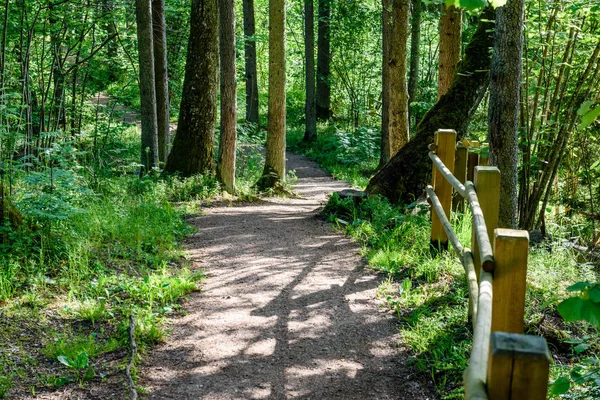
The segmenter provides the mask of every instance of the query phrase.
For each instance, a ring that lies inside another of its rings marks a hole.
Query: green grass
[[[372,268],[386,273],[390,278],[379,290],[379,294],[398,315],[403,340],[413,352],[414,363],[418,369],[429,375],[435,384],[442,399],[457,399],[463,397],[462,374],[468,365],[472,341],[471,323],[468,319],[468,295],[464,271],[457,257],[451,253],[433,254],[430,249],[430,224],[427,204],[419,204],[413,209],[399,208],[380,198],[370,197],[357,204],[351,199],[341,200],[335,193],[330,199],[324,211],[331,222],[364,245],[363,252]],[[561,362],[553,365],[552,376],[554,380],[561,374],[569,373],[569,363],[596,357],[600,350],[598,344],[600,337],[598,330],[586,323],[564,323],[557,312],[556,304],[568,296],[566,287],[580,280],[599,280],[593,265],[577,262],[576,255],[556,242],[550,249],[543,247],[533,248],[530,252],[528,266],[528,286],[526,294],[525,325],[526,333],[545,336],[551,349]],[[462,244],[470,247],[470,214],[453,216],[452,224]],[[571,391],[568,398],[587,398],[591,386],[585,385]],[[583,337],[590,347],[580,354],[573,350]],[[566,343],[570,339],[574,344]]]

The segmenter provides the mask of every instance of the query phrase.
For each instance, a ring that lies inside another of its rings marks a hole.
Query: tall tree
[[[390,18],[391,4],[392,0],[382,0],[382,110],[381,147],[379,168],[383,167],[391,158],[390,152],[389,119],[389,99],[390,95],[389,86],[389,58],[391,29]]]
[[[410,67],[408,87],[409,104],[418,100],[418,89],[420,65],[420,52],[422,13],[423,4],[421,0],[412,0],[411,3],[412,7],[411,20],[411,36],[410,59]]]
[[[141,163],[146,171],[158,165],[158,143],[157,120],[155,82],[154,66],[152,20],[151,5],[150,0],[136,0],[136,14],[139,60],[139,78],[141,109],[141,147],[142,151],[141,158]]]
[[[462,29],[462,10],[453,6],[448,7],[443,3],[441,7],[440,28],[439,53],[438,80],[438,99],[448,91],[454,77],[457,63],[460,61],[461,55]]]
[[[152,0],[152,15],[154,63],[155,81],[156,101],[158,136],[158,147],[159,161],[165,162],[168,155],[168,149],[170,142],[169,90],[168,83],[167,52],[167,43],[165,13],[165,0]]]
[[[305,87],[306,94],[305,109],[306,129],[305,130],[304,141],[311,142],[315,140],[317,136],[316,123],[316,109],[315,84],[314,41],[314,5],[313,0],[304,0],[305,16],[305,34],[304,36],[305,46],[306,72]]]
[[[388,85],[389,95],[389,149],[386,149],[390,158],[409,141],[408,98],[408,93],[406,76],[407,74],[407,46],[409,30],[410,0],[392,0],[391,4],[392,8],[389,22],[391,25],[391,34],[389,46],[389,59],[388,57],[389,79]]]
[[[236,135],[237,107],[236,60],[235,15],[235,7],[234,0],[219,0],[220,10],[220,49],[221,71],[220,87],[221,95],[221,114],[220,137],[217,177],[229,193],[234,194],[235,190]]]
[[[518,141],[519,112],[522,70],[523,39],[524,0],[508,0],[505,6],[498,8],[496,12],[496,25],[493,52],[490,71],[490,92],[488,116],[488,137],[490,144],[489,164],[498,166],[501,172],[499,226],[507,228],[517,228],[518,220],[518,194],[517,173],[519,149]]]
[[[244,35],[245,63],[246,97],[246,121],[254,124],[259,125],[259,96],[258,89],[257,66],[255,31],[255,23],[254,0],[243,0]]]
[[[257,187],[261,190],[279,187],[285,178],[286,120],[286,98],[285,93],[286,73],[285,50],[286,41],[285,26],[285,0],[269,0],[269,70],[268,127],[266,147],[266,158],[263,174],[257,183]]]
[[[319,120],[325,120],[330,118],[332,114],[331,109],[331,90],[330,43],[331,7],[331,0],[318,0],[318,35],[317,72],[317,94],[316,115]]]
[[[422,194],[431,173],[431,162],[427,156],[429,144],[433,142],[433,136],[436,130],[442,128],[455,129],[460,136],[464,135],[469,123],[489,84],[489,72],[490,61],[489,48],[493,45],[492,21],[495,16],[494,11],[489,8],[482,14],[478,27],[465,51],[465,56],[457,67],[457,76],[447,94],[438,100],[434,107],[427,112],[417,127],[415,133],[407,144],[397,152],[395,156],[371,179],[366,189],[367,192],[384,196],[394,203],[411,203]]]
[[[171,173],[179,172],[183,177],[214,170],[214,133],[216,125],[219,53],[218,45],[219,41],[218,26],[218,0],[192,0],[190,19],[190,35],[188,46],[182,97],[180,109],[178,126],[172,149],[168,157],[165,167],[165,171]]]

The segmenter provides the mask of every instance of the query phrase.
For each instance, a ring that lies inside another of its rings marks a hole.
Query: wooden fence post
[[[494,279],[494,291],[497,295],[493,299],[492,331],[499,331],[519,334],[523,333],[527,264],[529,241],[528,231],[505,229],[496,229],[494,234],[493,251],[495,260]]]
[[[474,181],[474,175],[475,167],[478,166],[479,160],[479,156],[478,154],[473,152],[469,152],[468,156],[467,177],[467,181],[475,182]],[[469,150],[476,149],[480,146],[478,141],[471,141],[470,145]]]
[[[453,173],[454,169],[456,142],[456,131],[441,129],[436,132],[435,137],[436,154],[449,170]],[[452,201],[452,193],[453,189],[450,184],[434,166],[433,168],[432,185],[441,203],[447,217],[450,219],[450,213]],[[441,250],[448,250],[448,238],[444,230],[441,221],[433,210],[431,211],[432,219],[431,244],[434,249]]]
[[[467,175],[467,170],[468,150],[462,143],[458,143],[456,150],[454,175],[463,185],[466,181]],[[465,202],[462,196],[455,191],[453,198],[452,210],[455,211],[459,210],[464,211],[464,206]]]
[[[483,213],[488,235],[493,246],[493,234],[498,225],[499,209],[500,173],[497,167],[485,167],[477,166],[475,169],[473,182],[476,190],[481,209]],[[475,235],[476,229],[472,229],[472,241],[471,245],[474,261],[474,265],[478,280],[480,275],[481,263],[479,248]]]
[[[506,332],[491,332],[491,350],[488,365],[487,390],[488,400],[546,400],[549,374],[550,356],[545,338],[536,336],[504,333]]]
[[[481,151],[479,157],[479,165],[482,166],[488,166],[489,150],[489,144],[487,143],[483,143],[481,147]]]

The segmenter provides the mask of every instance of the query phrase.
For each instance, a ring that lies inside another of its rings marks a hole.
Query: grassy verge
[[[55,144],[50,155],[40,156],[32,166],[14,169],[10,199],[23,214],[26,222],[20,227],[5,225],[0,234],[0,397],[20,398],[28,394],[54,390],[64,385],[107,380],[120,384],[129,347],[129,319],[132,314],[136,321],[135,337],[142,354],[154,344],[163,340],[168,331],[168,318],[180,310],[182,297],[200,288],[204,273],[184,256],[181,239],[194,230],[185,221],[186,214],[199,212],[201,202],[222,195],[214,176],[199,176],[183,179],[152,174],[141,178],[137,175],[139,138],[134,127],[115,125],[110,130],[94,129],[102,135],[102,140],[95,140],[92,136],[80,138],[76,142]],[[262,137],[251,131],[243,131],[239,133],[244,142],[238,152],[238,182],[242,199],[255,198],[251,186],[258,178],[263,157],[258,144]]]
[[[378,289],[388,306],[397,313],[403,340],[413,351],[413,361],[418,369],[431,376],[442,399],[457,399],[463,397],[462,374],[467,366],[472,343],[472,329],[467,317],[468,297],[464,271],[458,259],[450,253],[434,255],[429,250],[429,208],[427,204],[413,205],[409,208],[397,207],[380,198],[368,198],[357,205],[350,199],[342,200],[334,194],[324,211],[332,223],[363,244],[363,252],[371,267],[388,275],[389,279]],[[600,382],[594,383],[593,378],[598,371],[596,365],[600,350],[598,330],[586,323],[565,323],[556,310],[559,301],[569,296],[566,288],[577,281],[598,281],[597,266],[581,261],[561,239],[569,236],[568,227],[553,226],[555,242],[530,249],[525,320],[525,333],[544,336],[547,340],[554,358],[551,381],[562,375],[570,375],[572,381],[581,383],[560,398],[586,399],[599,397]],[[377,163],[377,155],[360,149],[365,139],[345,139],[344,135],[330,128],[319,137],[318,143],[308,146],[302,143],[299,133],[292,135],[292,147],[316,160],[336,177],[348,180],[358,187],[366,187],[366,176],[371,174]],[[454,215],[452,222],[461,242],[466,246],[470,245],[470,215]],[[365,155],[357,161],[346,155],[358,153]],[[335,147],[342,146],[341,159]],[[362,172],[364,167],[371,168],[367,174]]]

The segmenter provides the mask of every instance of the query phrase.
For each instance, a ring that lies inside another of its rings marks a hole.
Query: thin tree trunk
[[[390,18],[391,4],[393,0],[382,0],[382,86],[382,117],[381,140],[381,152],[379,168],[381,168],[391,159],[390,148],[389,123],[389,101],[390,97],[389,82],[389,69],[390,47],[391,27]]]
[[[422,15],[422,6],[423,8],[422,0],[412,0],[411,33],[410,62],[410,69],[408,85],[409,107],[409,114],[410,112],[410,103],[416,102],[418,98],[420,59],[420,44]]]
[[[266,156],[265,165],[262,177],[258,180],[257,187],[261,190],[276,188],[281,185],[285,178],[286,118],[285,76],[286,72],[285,47],[286,40],[285,29],[285,0],[269,0],[269,76],[268,127],[266,147]]]
[[[218,0],[192,0],[192,8],[190,16],[190,35],[188,47],[182,98],[177,132],[165,166],[165,171],[169,173],[179,172],[183,177],[214,170],[214,137],[216,122],[218,82],[219,47],[218,20]]]
[[[447,94],[440,99],[431,110],[427,112],[417,127],[415,135],[411,139],[371,180],[366,189],[367,193],[378,194],[387,197],[392,203],[411,203],[421,196],[426,185],[431,176],[431,162],[428,156],[428,145],[433,142],[433,136],[437,129],[456,129],[459,137],[463,136],[473,115],[483,96],[489,83],[489,72],[490,61],[489,48],[493,45],[492,21],[495,17],[494,10],[486,9],[482,14],[478,27],[465,51],[465,56],[457,67],[457,76]]]
[[[330,34],[331,12],[331,0],[318,0],[318,42],[317,65],[316,114],[318,120],[326,120],[332,117],[331,108],[331,79],[330,56]]]
[[[442,14],[440,18],[440,38],[438,76],[438,99],[447,92],[455,75],[456,65],[460,61],[461,55],[462,27],[462,10],[458,9],[453,6],[447,7],[444,3],[442,6]]]
[[[220,87],[221,95],[221,115],[219,155],[217,170],[217,178],[229,193],[234,194],[235,190],[236,135],[237,109],[236,56],[235,19],[235,9],[234,0],[219,0],[220,10],[220,49],[221,71]]]
[[[389,65],[389,148],[390,159],[409,141],[408,98],[408,93],[406,77],[407,73],[407,46],[409,30],[410,0],[392,0],[392,11],[390,16],[391,30],[389,57],[388,61]]]
[[[158,140],[158,154],[160,162],[166,162],[168,154],[170,142],[170,115],[168,78],[166,30],[165,11],[165,0],[152,0],[153,33],[154,66],[155,80],[156,102],[157,118]]]
[[[305,87],[306,91],[305,113],[306,121],[306,128],[304,137],[304,141],[309,142],[315,141],[317,136],[316,123],[316,109],[315,86],[315,72],[314,49],[315,42],[314,27],[314,5],[313,0],[304,0],[305,12],[305,33],[304,37],[305,45],[306,71]]]
[[[254,4],[254,0],[243,0],[244,28],[245,42],[244,40],[245,58],[246,99],[246,122],[259,125],[259,99],[257,77],[257,59],[256,52],[255,29]]]
[[[519,155],[518,138],[520,90],[522,71],[524,0],[508,0],[506,5],[497,9],[496,14],[496,26],[493,53],[490,71],[490,95],[488,111],[488,137],[490,144],[489,164],[499,167],[501,173],[500,196],[499,227],[516,229],[518,224],[518,159]]]

